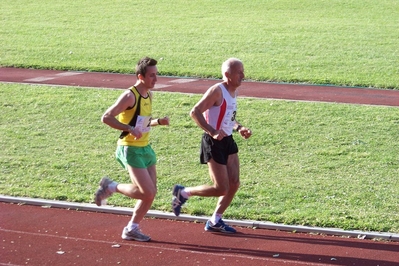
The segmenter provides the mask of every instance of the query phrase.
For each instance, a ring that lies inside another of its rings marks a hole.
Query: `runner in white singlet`
[[[192,187],[185,187],[181,185],[175,185],[172,193],[174,197],[172,203],[172,208],[176,216],[180,214],[182,206],[190,196],[218,197],[218,202],[215,210],[210,220],[206,221],[205,231],[228,233],[235,233],[236,231],[233,227],[226,225],[222,219],[223,214],[232,201],[240,185],[239,176],[239,168],[238,149],[232,134],[234,129],[245,139],[249,138],[253,133],[249,129],[239,124],[236,119],[237,107],[237,89],[240,85],[244,77],[244,70],[242,62],[235,58],[231,58],[223,63],[222,68],[223,82],[216,84],[208,89],[201,99],[193,108],[190,113],[191,117],[204,132],[201,143],[201,147],[200,162],[208,165],[210,175],[213,185],[203,185]]]

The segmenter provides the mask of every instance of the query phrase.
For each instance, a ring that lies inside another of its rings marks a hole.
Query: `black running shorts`
[[[232,135],[225,137],[221,140],[216,140],[206,133],[204,133],[202,137],[200,155],[200,162],[205,165],[211,159],[220,164],[226,165],[227,163],[228,157],[230,154],[234,154],[238,152],[238,147],[232,136]]]

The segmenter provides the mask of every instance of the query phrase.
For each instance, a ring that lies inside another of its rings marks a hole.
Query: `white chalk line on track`
[[[326,264],[322,263],[316,263],[301,261],[294,261],[282,259],[272,258],[264,258],[253,256],[247,256],[243,255],[222,253],[222,254],[215,253],[208,249],[205,252],[183,249],[185,248],[174,248],[160,247],[155,245],[151,245],[151,241],[145,244],[138,244],[141,242],[134,242],[136,241],[126,243],[124,240],[123,246],[137,247],[144,248],[150,248],[156,250],[161,250],[177,252],[183,252],[193,254],[198,254],[210,256],[221,257],[221,258],[225,257],[247,259],[263,261],[276,262],[284,263],[286,265],[301,265],[322,266]],[[1,228],[0,227],[0,231],[10,233],[25,235],[30,235],[40,237],[48,237],[66,240],[80,241],[87,242],[106,244],[111,246],[117,244],[117,242],[113,241],[98,240],[85,238],[66,236],[48,234],[28,232],[22,231],[12,230]],[[232,252],[232,249],[226,248],[223,252]],[[0,265],[11,265],[9,264],[4,264],[0,262]],[[195,248],[199,248],[202,246],[198,246]]]
[[[55,74],[53,75],[41,76],[33,78],[27,79],[23,80],[25,81],[32,82],[41,82],[51,80],[62,77],[72,76],[84,74],[81,72],[64,72],[62,73]]]

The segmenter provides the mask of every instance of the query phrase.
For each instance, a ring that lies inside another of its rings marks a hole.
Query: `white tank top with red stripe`
[[[227,135],[231,135],[233,132],[233,128],[235,124],[235,119],[237,107],[236,94],[233,98],[221,82],[218,86],[222,89],[223,99],[221,105],[217,106],[213,106],[209,109],[203,113],[204,116],[207,123],[217,130],[223,130]]]

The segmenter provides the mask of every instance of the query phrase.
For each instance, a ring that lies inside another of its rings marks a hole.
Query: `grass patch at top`
[[[399,88],[399,61],[397,31],[399,23],[399,3],[391,0],[319,1],[310,0],[296,1],[281,0],[265,1],[258,0],[242,2],[225,0],[219,1],[202,0],[198,1],[133,1],[129,0],[113,1],[67,1],[55,0],[51,1],[3,0],[0,12],[2,19],[0,26],[1,49],[0,54],[0,66],[8,66],[131,73],[135,62],[143,56],[150,56],[160,60],[159,69],[161,75],[220,78],[220,64],[229,57],[237,57],[243,60],[248,79],[263,81],[360,86],[382,88]]]

